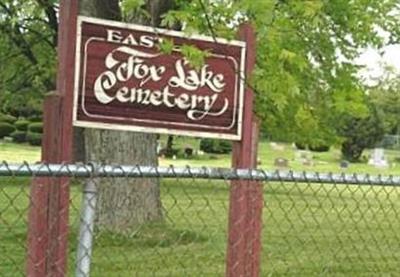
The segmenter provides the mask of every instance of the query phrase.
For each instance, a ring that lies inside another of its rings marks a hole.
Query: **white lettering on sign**
[[[143,36],[136,37],[132,34],[127,35],[123,36],[121,31],[115,30],[107,29],[107,41],[116,43],[130,45],[147,47],[148,48],[153,48],[157,42],[161,40],[159,38],[146,35],[141,35]]]
[[[215,110],[215,105],[226,85],[223,74],[217,74],[210,70],[208,65],[204,65],[199,72],[186,66],[189,63],[184,59],[178,59],[174,65],[176,74],[169,79],[166,86],[159,90],[154,90],[143,87],[149,82],[157,83],[161,81],[166,70],[165,66],[161,65],[151,65],[146,63],[146,59],[156,58],[160,54],[152,54],[133,49],[125,45],[114,50],[107,55],[105,61],[106,70],[97,77],[94,84],[94,94],[96,99],[101,103],[106,105],[116,101],[123,103],[134,103],[142,105],[163,106],[170,108],[176,108],[187,111],[186,114],[189,119],[194,120],[200,120],[207,116],[221,116],[228,108],[229,102],[226,97],[221,99],[223,106]],[[136,39],[132,36],[122,37],[120,32],[112,30],[108,30],[107,39],[109,41],[126,43],[129,44],[150,45],[150,37]],[[194,93],[186,93],[174,94],[173,88],[181,88],[191,92],[204,88],[209,88],[209,95],[197,95]],[[139,87],[130,88],[125,86],[115,89],[118,84],[125,83],[131,80],[138,81]],[[121,59],[122,56],[127,58]]]
[[[176,64],[176,71],[178,75],[170,79],[169,84],[173,87],[181,87],[187,90],[193,91],[198,89],[206,85],[215,92],[222,92],[225,86],[223,74],[215,74],[211,71],[206,70],[210,66],[204,65],[201,70],[199,75],[196,70],[190,70],[186,72],[183,65],[189,63],[185,60],[178,60]]]

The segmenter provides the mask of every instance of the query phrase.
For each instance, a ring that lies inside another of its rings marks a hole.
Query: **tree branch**
[[[50,28],[54,32],[52,37],[53,45],[55,48],[57,46],[58,38],[58,20],[56,10],[54,5],[52,4],[47,0],[36,0],[39,5],[43,8],[45,13],[48,20],[47,24]]]
[[[21,31],[17,23],[13,28],[12,25],[8,26],[1,26],[0,24],[0,29],[7,33],[12,42],[16,45],[32,64],[36,65],[39,63],[38,62],[32,50]],[[1,1],[0,2],[0,8],[1,8],[11,17],[17,16],[6,4]]]

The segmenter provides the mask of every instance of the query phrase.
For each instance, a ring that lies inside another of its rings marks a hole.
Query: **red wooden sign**
[[[78,17],[75,88],[74,93],[74,115],[73,122],[75,126],[158,133],[178,134],[202,137],[212,137],[236,140],[241,140],[241,125],[243,113],[244,79],[245,43],[240,41],[230,41],[194,35],[188,37],[184,33],[85,17]],[[191,45],[208,52],[204,65],[196,69],[192,67],[182,54],[183,45]],[[159,46],[165,40],[173,41],[174,47],[170,54],[162,53]]]

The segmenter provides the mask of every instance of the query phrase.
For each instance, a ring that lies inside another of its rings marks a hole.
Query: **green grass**
[[[263,226],[262,276],[383,276],[393,276],[400,275],[398,264],[400,257],[400,189],[393,187],[378,187],[346,185],[269,183],[264,186]],[[224,276],[228,217],[229,184],[223,181],[184,179],[162,180],[161,195],[164,211],[164,221],[151,223],[134,228],[123,234],[96,231],[93,253],[92,276]],[[27,213],[28,209],[29,179],[0,177],[0,275],[24,276]],[[269,142],[263,141],[260,146],[261,167],[272,170],[275,157],[283,157],[289,160],[291,170],[339,171],[340,152],[336,149],[325,153],[314,153],[315,166],[305,167],[294,160],[294,151],[286,144],[283,149],[273,151]],[[69,275],[73,276],[78,234],[81,188],[75,185],[71,189],[71,205],[70,212],[71,232],[69,238]],[[3,143],[0,147],[0,158],[16,163],[22,160],[35,161],[39,158],[39,148]],[[214,156],[203,156],[198,159],[161,160],[162,165],[174,164],[179,165],[189,164],[193,166],[230,166],[230,155]],[[351,164],[349,171],[382,174],[399,174],[399,165],[384,170],[361,164]],[[399,152],[385,151],[391,163],[399,156]],[[190,141],[177,139],[177,143],[199,143],[194,139]]]
[[[40,161],[41,152],[40,151],[40,147],[32,146],[25,144],[18,144],[7,142],[0,140],[0,161],[6,161],[10,163],[20,163],[24,161],[31,162],[35,162]]]
[[[400,225],[400,189],[392,187],[384,187],[307,184],[268,183],[264,188],[263,231],[262,276],[319,276],[323,275],[370,276],[381,275],[394,276],[399,275],[398,261],[400,257],[399,231]],[[177,180],[162,180],[161,193],[164,210],[164,221],[151,223],[131,229],[121,234],[96,231],[93,253],[92,276],[224,276],[227,227],[229,184],[221,181],[183,179]],[[0,275],[7,272],[12,276],[23,275],[25,256],[26,222],[28,202],[28,178],[4,178],[0,179],[1,186],[0,193]],[[79,186],[71,186],[71,210],[70,217],[71,227],[69,255],[69,275],[73,276],[77,242],[78,220],[81,194]]]

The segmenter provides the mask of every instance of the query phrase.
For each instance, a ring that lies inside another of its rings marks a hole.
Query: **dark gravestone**
[[[347,169],[349,166],[349,162],[344,160],[345,161],[341,161],[340,164],[340,168],[345,169]]]

